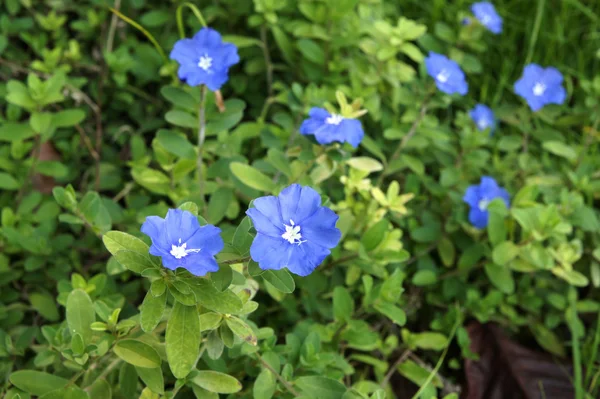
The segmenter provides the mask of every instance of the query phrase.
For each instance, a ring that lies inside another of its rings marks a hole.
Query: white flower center
[[[481,119],[477,122],[477,126],[478,126],[480,130],[485,130],[489,125],[486,119]]]
[[[203,54],[205,55],[201,57],[198,63],[198,67],[199,67],[205,71],[209,71],[207,70],[210,69],[212,65],[212,58],[210,57],[206,54]]]
[[[280,236],[291,244],[296,244],[300,245],[302,243],[307,241],[302,240],[302,236],[300,233],[301,228],[299,225],[295,225],[294,221],[290,219],[290,225],[284,224],[286,231]]]
[[[201,249],[186,249],[187,245],[187,243],[181,243],[181,237],[178,241],[178,245],[172,245],[172,247],[170,253],[173,256],[177,259],[180,259],[186,256],[190,253],[197,253],[201,251]]]
[[[450,74],[446,69],[442,69],[436,76],[436,80],[437,80],[442,83],[446,83],[448,80],[450,76]]]
[[[338,125],[342,122],[344,118],[340,115],[336,114],[331,114],[331,116],[326,119],[326,123],[329,124],[334,125]]]
[[[478,204],[478,207],[480,211],[486,211],[491,201],[487,198],[484,198],[480,200]]]
[[[542,96],[545,92],[547,88],[546,85],[540,82],[536,82],[536,83],[533,88],[533,94],[536,96]]]

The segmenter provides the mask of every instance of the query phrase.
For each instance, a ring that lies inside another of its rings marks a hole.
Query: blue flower
[[[281,192],[278,197],[272,196],[261,197],[254,200],[254,207],[247,210],[247,215],[251,218],[257,233],[250,250],[251,257],[263,270],[288,268],[291,272],[300,276],[308,276],[330,253],[330,249],[337,245],[341,237],[341,231],[335,227],[338,217],[331,209],[321,206],[321,199],[319,195],[313,188],[292,184]]]
[[[323,145],[335,142],[346,142],[356,148],[360,143],[365,135],[361,124],[358,119],[348,118],[343,117],[337,114],[331,114],[324,108],[313,107],[309,112],[309,118],[304,120],[299,130],[302,135],[314,135],[318,143]]]
[[[157,216],[151,216],[147,217],[141,228],[141,232],[150,237],[152,241],[152,245],[149,251],[152,255],[161,257],[163,265],[172,271],[180,267],[186,269],[191,273],[197,276],[203,276],[208,272],[217,272],[219,268],[214,256],[223,249],[224,244],[220,234],[221,230],[213,225],[200,226],[197,217],[190,212],[177,209],[170,209],[164,219]]]
[[[503,21],[496,11],[493,5],[489,2],[478,2],[480,3],[475,3],[470,7],[475,17],[480,23],[494,34],[498,34],[502,32],[502,27]]]
[[[473,185],[468,187],[462,200],[470,206],[469,216],[469,221],[476,227],[481,229],[487,226],[489,217],[487,209],[490,202],[496,198],[502,198],[508,208],[510,197],[507,191],[499,186],[495,180],[491,177],[483,176],[479,185]]]
[[[170,54],[170,58],[176,60],[179,64],[178,75],[180,79],[185,81],[190,86],[206,85],[210,90],[214,91],[219,90],[224,83],[228,81],[228,69],[240,61],[237,51],[237,47],[233,44],[229,43],[223,43],[221,36],[217,31],[209,28],[203,28],[191,39],[185,38],[176,42],[173,49]]]
[[[534,112],[539,110],[548,104],[562,104],[566,98],[566,90],[562,86],[563,76],[558,70],[552,67],[544,68],[536,64],[530,64],[525,67],[523,75],[514,85],[515,93],[524,98],[531,109]]]
[[[437,88],[444,93],[451,94],[458,93],[461,95],[465,95],[468,91],[468,84],[465,79],[465,76],[459,65],[454,61],[440,54],[430,52],[428,56],[425,60],[427,71],[430,76],[434,78]]]
[[[485,105],[481,104],[477,104],[469,113],[470,117],[476,125],[478,130],[483,131],[489,128],[491,133],[495,130],[496,124],[495,116],[493,112],[490,108]]]

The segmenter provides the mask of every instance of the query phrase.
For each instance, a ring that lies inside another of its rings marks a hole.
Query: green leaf
[[[513,294],[515,287],[515,282],[513,278],[512,272],[509,268],[505,266],[501,266],[493,263],[486,263],[485,267],[485,271],[490,281],[497,288],[501,291],[506,294]]]
[[[383,219],[378,222],[370,227],[362,237],[361,241],[366,251],[372,251],[382,242],[389,227],[389,223],[387,219]]]
[[[559,141],[547,141],[542,144],[544,149],[553,154],[567,159],[571,161],[575,161],[578,156],[576,150],[566,144]]]
[[[396,324],[403,326],[406,322],[406,315],[404,311],[400,308],[390,303],[386,302],[379,302],[374,305],[376,310],[383,314],[391,320]]]
[[[391,303],[396,303],[400,298],[400,296],[404,290],[402,286],[404,280],[406,275],[399,267],[392,274],[392,275],[385,279],[381,287],[380,296],[385,300]]]
[[[156,141],[170,153],[185,159],[196,159],[196,153],[193,145],[190,143],[185,135],[168,130],[161,129],[157,132]]]
[[[68,127],[74,126],[82,122],[85,118],[85,112],[80,109],[67,109],[54,113],[52,116],[52,123],[55,127],[59,128]]]
[[[199,121],[197,117],[187,112],[179,110],[173,110],[165,113],[165,119],[170,123],[176,126],[187,128],[198,129],[199,125]]]
[[[242,320],[236,317],[231,316],[226,318],[226,322],[231,331],[241,339],[246,342],[254,346],[258,345],[257,344],[257,336],[249,325]]]
[[[58,321],[60,317],[57,307],[56,303],[51,295],[44,293],[40,292],[36,292],[29,295],[29,299],[33,308],[45,318],[50,321]]]
[[[494,248],[492,255],[493,262],[499,265],[504,265],[516,258],[519,255],[520,249],[517,245],[512,242],[508,241],[504,241]]]
[[[335,320],[340,321],[347,321],[351,319],[354,312],[354,302],[350,294],[346,288],[340,286],[336,286],[333,292],[333,311]]]
[[[150,368],[136,367],[137,374],[148,388],[155,393],[160,395],[164,394],[164,379],[162,370],[160,367],[156,368]]]
[[[258,376],[253,386],[253,399],[271,399],[276,391],[277,387],[275,376],[268,370],[264,368]]]
[[[213,330],[217,328],[221,322],[222,318],[221,314],[213,312],[208,312],[200,315],[200,321],[201,331]]]
[[[21,123],[3,122],[0,126],[0,141],[4,141],[13,142],[22,141],[35,136],[35,132],[28,123]]]
[[[456,252],[455,248],[451,240],[446,237],[442,237],[438,243],[437,248],[439,254],[443,264],[447,267],[453,266],[455,260]]]
[[[0,189],[7,190],[16,190],[21,186],[18,182],[14,177],[9,174],[4,172],[0,172]]]
[[[383,170],[383,165],[378,161],[372,158],[363,156],[359,157],[352,158],[347,161],[348,164],[355,169],[370,173]]]
[[[291,274],[285,269],[279,270],[267,270],[263,272],[260,276],[266,281],[273,285],[276,289],[284,293],[292,293],[295,289],[295,282]]]
[[[227,314],[235,314],[241,311],[243,305],[239,297],[229,289],[223,292],[219,292],[214,286],[211,281],[204,279],[197,279],[191,287],[199,304],[210,310],[220,313]]]
[[[297,42],[297,47],[304,57],[310,61],[319,65],[325,65],[325,54],[323,48],[314,41],[309,39],[302,39]]]
[[[224,35],[222,38],[223,42],[235,44],[237,48],[242,48],[254,46],[262,47],[262,42],[254,38],[250,37],[235,35]]]
[[[118,231],[110,231],[102,236],[103,242],[108,251],[114,256],[118,251],[132,251],[147,257],[149,252],[149,248],[148,245],[138,238],[126,233]]]
[[[193,384],[195,384],[204,389],[210,392],[228,394],[239,392],[242,388],[242,384],[235,378],[227,374],[210,370],[201,370],[196,372],[196,376],[191,380]]]
[[[288,177],[291,177],[293,173],[290,164],[289,160],[284,153],[279,150],[274,148],[269,148],[267,155],[267,161],[272,165],[279,171]]]
[[[66,165],[60,162],[56,161],[39,161],[36,171],[44,176],[48,176],[56,178],[63,178],[68,175],[69,171]]]
[[[118,341],[113,350],[117,356],[126,362],[137,367],[148,368],[156,368],[161,366],[161,360],[159,355],[153,347],[141,341],[133,339],[124,339],[119,341]]]
[[[253,167],[239,162],[232,162],[230,165],[230,169],[234,175],[236,177],[244,184],[257,190],[268,192],[273,192],[275,189],[275,185],[272,180],[272,179]]]
[[[85,349],[85,345],[82,338],[81,334],[77,333],[74,333],[72,337],[71,344],[71,348],[74,354],[77,355],[81,355],[84,353]]]
[[[23,391],[35,395],[40,396],[55,390],[60,389],[67,385],[68,381],[69,380],[43,372],[31,370],[22,370],[14,372],[10,375],[9,379],[12,384]]]
[[[112,399],[112,392],[111,387],[106,380],[102,379],[96,379],[89,389],[89,395],[90,399]]]
[[[121,250],[114,254],[115,259],[123,266],[132,271],[138,274],[147,269],[151,269],[157,266],[145,255],[141,255],[140,253],[128,250]]]
[[[413,342],[417,347],[422,349],[441,350],[445,348],[448,344],[448,340],[446,336],[440,333],[436,332],[422,332],[424,333],[413,334],[412,337],[414,341]]]
[[[140,309],[140,324],[143,331],[149,333],[153,331],[159,323],[165,310],[166,304],[166,297],[167,299],[166,291],[163,291],[162,295],[155,296],[149,291],[146,295]]]
[[[500,199],[495,199],[488,207],[488,213],[489,217],[487,229],[488,238],[493,246],[495,246],[506,240],[507,231],[505,222],[505,218],[508,213],[505,203]]]
[[[556,334],[540,323],[536,323],[529,326],[536,340],[541,347],[554,354],[560,357],[563,357],[567,354],[561,340]]]
[[[166,195],[171,191],[171,182],[168,176],[161,172],[153,169],[145,168],[137,168],[133,169],[131,173],[134,180],[139,184],[148,190],[154,193]]]
[[[417,271],[413,277],[412,281],[415,285],[419,286],[423,286],[435,284],[437,281],[437,277],[436,273],[432,270],[425,269],[427,270],[421,270]]]
[[[422,386],[428,379],[431,372],[417,364],[411,360],[406,360],[397,367],[398,372],[405,377],[414,383],[418,386]],[[432,381],[432,384],[436,387],[441,388],[442,384],[441,380],[436,375]]]
[[[167,357],[171,371],[176,378],[185,378],[195,365],[199,354],[199,347],[201,340],[199,317],[196,306],[186,306],[176,302],[171,313],[167,326],[165,340]]]
[[[80,289],[76,289],[71,292],[67,298],[66,307],[66,320],[71,334],[79,333],[86,345],[90,342],[92,335],[92,331],[90,327],[91,323],[95,322],[95,311],[91,300],[87,293]]]
[[[196,112],[199,106],[199,102],[190,94],[182,89],[182,88],[170,86],[163,86],[160,91],[163,96],[170,102],[176,106],[192,113]],[[197,123],[196,125],[193,127],[197,127]]]
[[[346,390],[345,385],[336,380],[330,378],[318,376],[305,376],[296,379],[295,384],[297,386],[310,398],[326,399],[341,399]]]
[[[210,273],[210,278],[212,282],[215,287],[220,292],[224,291],[231,285],[233,277],[233,273],[232,268],[228,265],[221,265],[218,271]]]
[[[210,200],[208,206],[208,210],[207,214],[209,223],[216,225],[222,220],[225,215],[230,204],[234,199],[234,192],[230,188],[224,187],[220,187],[211,195]]]
[[[574,286],[580,287],[584,287],[588,285],[589,281],[587,277],[581,273],[575,270],[570,270],[559,267],[554,267],[552,270],[553,274],[566,281],[570,284]]]

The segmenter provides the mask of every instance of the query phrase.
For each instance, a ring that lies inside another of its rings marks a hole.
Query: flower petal
[[[301,229],[302,239],[306,240],[311,243],[327,248],[334,248],[339,242],[341,238],[341,231],[336,228],[336,223],[339,218],[339,216],[329,209],[321,206],[313,215],[302,222]],[[301,246],[305,244],[302,242]]]
[[[224,246],[224,242],[220,235],[221,229],[212,225],[206,225],[198,228],[194,234],[186,241],[187,249],[201,249],[201,254],[213,256],[220,252]]]
[[[470,223],[477,228],[482,229],[486,227],[488,223],[488,211],[482,211],[477,207],[472,207],[470,210],[468,215]]]
[[[178,260],[180,261],[179,267],[185,268],[187,270],[192,274],[196,276],[203,276],[210,272],[215,272],[219,270],[219,266],[214,257],[200,252],[201,253],[191,253],[184,257]]]
[[[215,48],[220,46],[222,42],[221,35],[215,30],[207,27],[203,27],[194,35],[193,39],[196,43],[196,45],[200,47],[211,48]]]
[[[260,268],[264,270],[278,270],[282,268],[287,264],[288,252],[293,245],[284,240],[280,237],[276,238],[265,235],[259,232],[253,242],[250,249],[250,253],[253,260],[258,263]]]
[[[479,188],[477,185],[473,185],[468,187],[463,198],[463,201],[472,207],[476,207],[481,199],[479,193]]]
[[[315,190],[310,187],[297,184],[293,184],[281,191],[278,197],[280,205],[282,219],[284,224],[289,224],[292,219],[297,225],[301,225],[303,221],[317,211],[321,203],[321,199],[319,194]]]
[[[303,277],[312,273],[323,261],[331,252],[327,249],[319,245],[310,242],[306,242],[299,245],[290,245],[291,249],[288,254],[286,266],[290,272]]]
[[[196,231],[200,226],[197,217],[192,214],[191,212],[178,209],[169,209],[165,221],[168,243],[173,244],[178,243],[180,238],[182,243],[187,241]]]

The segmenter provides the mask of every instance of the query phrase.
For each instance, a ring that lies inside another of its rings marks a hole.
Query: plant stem
[[[122,362],[122,360],[118,358],[117,358],[110,363],[96,379],[99,379],[106,378],[110,372]]]
[[[412,398],[413,399],[419,398],[424,389],[430,384],[433,379],[437,374],[447,354],[450,344],[453,339],[456,332],[462,321],[458,309],[456,314],[457,314],[455,323],[452,329],[448,339],[447,344],[443,352],[436,365],[426,380]]]
[[[411,139],[415,134],[418,127],[425,116],[429,106],[429,101],[433,93],[431,93],[425,97],[425,98],[420,109],[419,114],[413,123],[408,133],[404,136],[393,154],[387,163],[385,168],[380,175],[377,182],[377,186],[380,187],[386,174],[386,171],[393,162],[393,161],[397,159],[402,151]]]
[[[263,366],[271,372],[272,372],[279,382],[283,385],[284,385],[287,390],[296,397],[302,396],[292,387],[292,385],[287,381],[275,370],[263,359],[259,353],[256,353],[258,359]]]
[[[239,258],[225,261],[219,262],[218,261],[219,265],[228,265],[240,263],[244,263],[250,260],[251,259],[250,256],[246,256],[248,257]]]
[[[380,384],[380,387],[384,388],[387,384],[395,372],[397,367],[412,353],[409,349],[406,349],[390,368]]]
[[[202,212],[206,217],[206,202],[204,196],[204,180],[202,174],[203,152],[203,147],[205,139],[206,127],[205,113],[206,97],[207,88],[204,84],[201,89],[201,98],[199,110],[198,148],[197,169],[198,176],[199,182],[199,194],[202,207]]]
[[[567,311],[571,313],[570,317],[567,317],[568,325],[571,335],[572,346],[573,368],[574,379],[573,383],[575,391],[575,399],[583,399],[584,397],[582,374],[582,363],[579,337],[577,333],[575,323],[577,318],[576,301],[576,295],[568,295],[570,301],[570,305]]]

